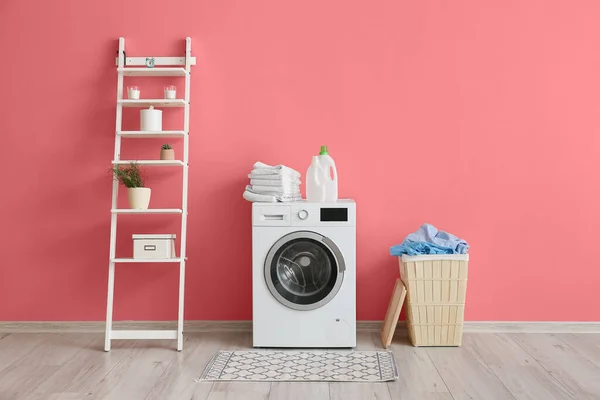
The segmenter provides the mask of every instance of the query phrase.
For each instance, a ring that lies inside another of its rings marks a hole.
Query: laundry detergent
[[[336,166],[334,160],[328,153],[327,146],[321,146],[321,150],[319,156],[313,156],[311,163],[307,171],[306,178],[306,198],[308,202],[335,202],[338,198],[338,179]]]

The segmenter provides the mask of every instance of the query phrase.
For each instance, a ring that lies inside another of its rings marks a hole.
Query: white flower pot
[[[129,204],[131,209],[148,209],[149,204],[151,195],[151,188],[128,188],[128,198]]]

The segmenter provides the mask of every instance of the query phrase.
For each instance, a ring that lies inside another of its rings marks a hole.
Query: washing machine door
[[[266,258],[265,265],[265,279],[268,287],[273,296],[282,304],[295,310],[305,311],[319,308],[326,304],[333,299],[339,290],[343,280],[345,268],[345,263],[341,252],[334,242],[320,234],[309,231],[296,231],[280,238],[271,248]]]

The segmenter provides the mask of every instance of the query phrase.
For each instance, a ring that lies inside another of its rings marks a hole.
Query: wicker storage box
[[[399,258],[401,278],[407,289],[407,322],[410,340],[414,346],[461,346],[462,340],[467,281],[468,263],[469,258],[468,254],[454,254],[450,255],[428,255],[410,256],[404,255]]]

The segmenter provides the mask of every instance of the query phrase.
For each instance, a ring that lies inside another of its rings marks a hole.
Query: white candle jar
[[[164,91],[164,98],[167,99],[176,99],[176,87],[173,85],[168,85],[170,86],[165,86]]]
[[[130,99],[136,99],[136,100],[140,98],[140,91],[138,86],[128,86],[127,91],[129,100]]]

